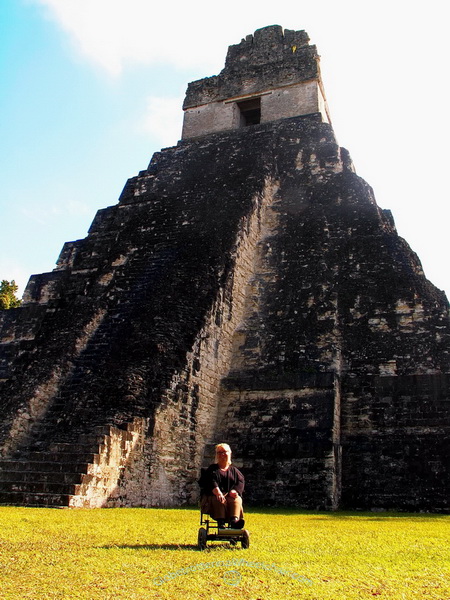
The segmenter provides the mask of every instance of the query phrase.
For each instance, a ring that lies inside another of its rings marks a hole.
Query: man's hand
[[[231,490],[228,494],[230,498],[237,498],[238,496],[238,494],[236,490]]]
[[[226,499],[225,497],[222,493],[220,489],[217,487],[213,489],[213,494],[215,495],[219,502],[221,502],[223,505],[226,501]]]

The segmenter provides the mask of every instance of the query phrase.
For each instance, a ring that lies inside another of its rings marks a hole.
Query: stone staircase
[[[111,425],[96,428],[93,434],[81,436],[78,443],[53,443],[45,450],[40,451],[36,450],[18,451],[14,457],[0,460],[0,504],[30,506],[61,507],[96,507],[120,505],[115,501],[110,499],[120,487],[120,477],[143,429],[137,424],[130,423],[123,429]]]

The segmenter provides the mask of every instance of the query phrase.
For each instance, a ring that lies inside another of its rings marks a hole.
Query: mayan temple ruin
[[[397,233],[391,213],[377,206],[371,186],[356,174],[349,153],[336,142],[319,67],[319,54],[306,33],[270,25],[229,48],[222,73],[189,84],[185,100],[182,140],[153,156],[148,168],[127,181],[117,204],[99,210],[85,239],[65,243],[54,271],[30,277],[21,308],[0,312],[0,504],[85,507],[142,506],[176,506],[197,501],[199,469],[210,462],[215,442],[228,442],[247,480],[246,503],[321,509],[389,509],[448,512],[450,504],[449,436],[450,424],[450,323],[447,296],[426,279],[417,256]]]

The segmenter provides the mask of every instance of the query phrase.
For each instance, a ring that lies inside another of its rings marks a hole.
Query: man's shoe
[[[232,517],[229,522],[230,528],[235,529],[241,529],[244,527],[245,523],[244,519],[240,519],[237,517]]]

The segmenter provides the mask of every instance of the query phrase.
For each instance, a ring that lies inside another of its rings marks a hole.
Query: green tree
[[[11,282],[6,280],[2,280],[0,286],[0,309],[5,309],[16,308],[21,304],[21,300],[16,297],[16,293],[18,289],[18,286],[13,279]]]

